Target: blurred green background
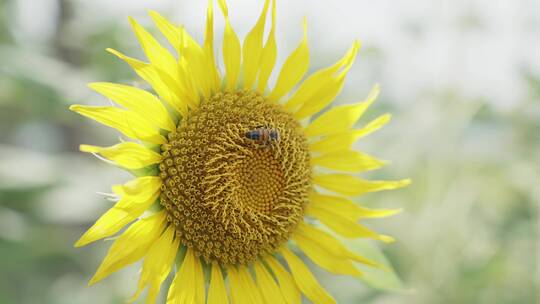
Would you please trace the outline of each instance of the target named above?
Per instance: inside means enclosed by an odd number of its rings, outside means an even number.
[[[373,117],[391,111],[394,120],[383,130],[357,143],[359,148],[393,162],[388,167],[367,176],[390,178],[411,177],[414,183],[404,190],[366,195],[358,201],[373,207],[405,208],[403,213],[392,218],[366,222],[368,226],[398,238],[394,244],[376,244],[395,268],[397,275],[370,273],[366,284],[347,277],[337,277],[316,269],[317,276],[340,303],[516,303],[540,303],[539,233],[540,187],[540,5],[539,1],[428,1],[322,1],[301,0],[292,2],[278,1],[278,62],[282,62],[300,39],[302,16],[308,16],[312,70],[331,64],[358,37],[364,44],[338,103],[359,101],[374,83],[381,83],[384,92],[367,116]],[[0,0],[0,303],[123,303],[135,290],[139,266],[131,267],[90,288],[85,286],[109,247],[105,241],[77,250],[71,245],[110,204],[98,192],[108,192],[111,184],[128,181],[129,175],[77,151],[79,143],[111,145],[119,134],[68,111],[69,103],[107,104],[85,86],[93,81],[139,82],[126,65],[104,51],[108,46],[143,59],[127,21],[128,14],[149,25],[148,9],[156,9],[202,39],[206,1],[184,0],[89,1],[75,0]],[[229,0],[233,24],[242,37],[250,29],[261,7],[262,1]],[[375,256],[379,253],[372,243],[350,243],[359,250]],[[223,20],[217,15],[217,32],[222,33]]]

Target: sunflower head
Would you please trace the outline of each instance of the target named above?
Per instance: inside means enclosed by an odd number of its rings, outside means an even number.
[[[222,265],[249,264],[262,255],[270,254],[287,241],[291,232],[302,218],[311,188],[311,169],[308,145],[299,123],[279,105],[269,102],[257,92],[238,91],[219,93],[204,101],[173,131],[168,134],[168,142],[161,146],[162,162],[158,165],[162,182],[160,201],[167,211],[167,221],[175,227],[177,236],[185,246],[192,248],[209,263],[216,262]],[[276,132],[275,141],[270,138],[270,132]]]
[[[129,57],[115,50],[108,51],[129,64],[138,76],[150,84],[150,91],[126,85],[94,82],[90,87],[116,103],[120,107],[72,105],[71,110],[116,129],[131,140],[109,147],[82,145],[80,150],[95,154],[118,166],[136,173],[138,177],[124,184],[113,186],[113,196],[118,201],[75,243],[78,247],[113,235],[130,224],[115,241],[90,283],[95,283],[121,268],[142,259],[143,265],[135,298],[148,286],[148,303],[155,302],[163,282],[177,264],[177,270],[168,292],[167,303],[265,303],[300,303],[302,294],[315,303],[335,303],[333,299],[322,287],[294,251],[299,249],[318,266],[332,273],[361,276],[354,263],[361,263],[375,267],[379,265],[346,248],[336,237],[375,239],[388,242],[393,238],[373,232],[359,222],[364,218],[389,216],[399,211],[387,209],[374,210],[359,206],[349,198],[363,193],[402,187],[410,181],[371,181],[360,178],[356,174],[381,167],[385,162],[351,148],[354,142],[388,123],[389,115],[383,115],[357,129],[353,127],[380,92],[377,85],[364,101],[333,107],[314,119],[310,118],[329,106],[342,89],[345,77],[359,49],[358,41],[337,62],[306,77],[309,64],[306,22],[302,41],[286,60],[272,86],[268,82],[275,65],[277,54],[275,35],[276,1],[266,0],[257,22],[242,43],[232,29],[225,0],[219,2],[225,25],[222,52],[223,72],[217,67],[215,54],[212,0],[208,9],[204,41],[200,44],[182,27],[174,24],[155,12],[149,13],[160,31],[174,49],[172,54],[134,20],[130,19],[135,34],[148,58],[148,63]],[[271,16],[271,27],[268,36],[264,37],[267,14]]]

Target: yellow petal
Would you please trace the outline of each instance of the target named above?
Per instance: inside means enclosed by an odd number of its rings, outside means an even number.
[[[159,154],[139,144],[132,142],[123,142],[116,145],[108,147],[101,147],[89,145],[81,145],[80,149],[82,152],[97,153],[109,160],[110,160],[127,169],[138,169],[158,163],[162,160],[162,156]]]
[[[332,273],[336,274],[351,275],[349,276],[361,277],[362,273],[354,267],[353,263],[349,260],[340,256],[333,255],[330,251],[325,248],[321,242],[312,240],[298,233],[292,237],[298,246],[314,263]]]
[[[391,114],[385,114],[378,117],[367,124],[367,125],[360,129],[352,131],[356,139],[366,136],[376,131],[385,125],[389,122],[391,118]]]
[[[347,150],[338,151],[329,153],[314,157],[311,161],[313,165],[335,170],[350,172],[360,172],[377,169],[383,166],[386,163],[371,156],[357,151]]]
[[[123,196],[132,196],[141,199],[145,199],[153,196],[155,192],[160,188],[161,183],[161,179],[156,176],[144,176],[128,182],[122,185],[115,185],[112,187],[114,192],[118,195]]]
[[[168,131],[172,131],[176,129],[176,125],[171,119],[167,111],[159,99],[152,94],[144,90],[129,86],[112,83],[91,83],[89,87],[118,104],[146,118],[152,122],[157,126]]]
[[[332,66],[318,71],[313,74],[307,79],[302,84],[289,101],[285,104],[285,108],[292,111],[298,107],[301,108],[295,112],[295,117],[301,119],[310,115],[318,111],[323,108],[336,97],[342,87],[346,73],[351,66],[358,51],[359,47],[359,42],[355,42],[353,46],[349,50],[345,56]],[[339,72],[343,67],[343,72]]]
[[[165,72],[173,79],[177,77],[178,71],[178,65],[177,61],[173,55],[166,49],[159,44],[156,39],[132,18],[130,16],[129,20],[131,24],[133,30],[136,35],[143,50],[151,64],[160,70]]]
[[[345,77],[353,62],[359,46],[351,52],[350,56],[344,65],[343,71],[336,76],[333,76],[329,79],[320,83],[318,88],[311,95],[313,99],[310,99],[302,105],[298,111],[294,113],[295,118],[300,120],[310,116],[320,111],[333,101],[343,88]]]
[[[296,231],[297,237],[300,236],[314,248],[320,247],[315,251],[324,251],[335,258],[348,259],[361,263],[375,267],[381,267],[383,266],[357,254],[349,250],[339,241],[330,234],[312,226],[302,222],[299,225]],[[312,254],[318,254],[316,252]]]
[[[372,90],[365,101],[349,105],[338,106],[326,112],[313,121],[305,130],[306,136],[310,137],[333,134],[348,131],[359,119],[365,112],[370,105],[375,101],[379,94],[380,90],[377,84]]]
[[[228,8],[226,2],[226,0],[218,0],[218,4],[220,8],[220,9],[225,17],[228,17]]]
[[[248,268],[244,266],[238,266],[238,276],[243,287],[240,291],[246,293],[248,299],[250,299],[248,303],[259,304],[257,303],[264,304],[262,296],[250,273]]]
[[[303,27],[304,32],[303,39],[296,49],[292,52],[286,60],[280,72],[275,86],[268,99],[272,101],[277,101],[294,88],[303,77],[307,71],[309,66],[309,51],[307,37],[307,25],[305,19]]]
[[[143,79],[152,86],[161,99],[166,101],[172,108],[184,117],[187,115],[187,105],[184,100],[182,93],[174,79],[164,73],[159,71],[151,65],[133,58],[127,56],[113,49],[108,48],[107,51],[128,63],[135,72]]]
[[[208,62],[207,51],[194,40],[183,27],[181,30],[181,37],[182,41],[180,51],[182,55],[181,65],[185,74],[181,77],[186,80],[186,85],[193,85],[192,89],[204,98],[209,98],[213,92],[213,85],[214,78],[209,76],[213,71]],[[198,98],[193,100],[197,106],[200,98]]]
[[[97,121],[105,125],[116,129],[128,137],[156,144],[162,144],[166,142],[166,140],[158,131],[154,126],[141,116],[132,112],[108,106],[93,106],[71,105],[70,110]]]
[[[344,77],[340,77],[338,78],[333,78],[329,80],[325,84],[321,84],[318,89],[319,90],[318,94],[314,94],[312,99],[303,105],[299,110],[294,113],[294,117],[298,120],[301,120],[314,114],[320,111],[335,99],[344,86]]]
[[[301,295],[299,290],[290,273],[272,256],[268,255],[264,259],[272,271],[279,283],[281,291],[285,299],[288,304],[301,304]]]
[[[144,260],[143,267],[140,277],[137,290],[135,294],[129,301],[133,303],[148,284],[149,288],[146,304],[155,303],[162,283],[167,277],[170,272],[178,250],[179,244],[179,239],[174,239],[176,229],[170,225],[157,241],[153,244]]]
[[[379,129],[389,122],[391,117],[388,113],[375,119],[371,122],[367,124],[364,128],[353,130],[348,131],[337,134],[330,135],[320,140],[310,144],[310,150],[314,152],[332,152],[349,149],[355,141],[362,137],[367,135]]]
[[[196,109],[200,102],[202,91],[209,96],[211,92],[208,84],[201,74],[205,72],[203,56],[205,54],[201,52],[200,46],[197,45],[197,49],[190,48],[187,52],[187,48],[183,48],[183,55],[180,60],[179,78],[182,85],[183,97],[187,105],[192,109]],[[195,58],[198,57],[198,59],[192,59],[188,61],[188,58]]]
[[[237,35],[230,24],[230,20],[228,16],[228,10],[226,4],[224,0],[220,0],[219,2],[222,12],[225,17],[226,25],[223,40],[223,58],[225,67],[226,75],[226,90],[235,90],[237,87],[237,83],[240,69],[241,59],[241,50],[240,41]]]
[[[166,49],[159,44],[152,35],[151,35],[141,26],[137,23],[134,19],[130,18],[130,22],[135,33],[143,49],[151,64],[155,69],[161,80],[168,88],[172,92],[169,97],[174,100],[166,100],[171,104],[179,103],[173,99],[178,97],[183,102],[185,102],[189,104],[193,102],[190,95],[190,91],[186,84],[186,79],[185,72],[182,68],[182,65],[179,65],[175,57]],[[179,113],[184,114],[183,107],[180,107]]]
[[[204,46],[204,50],[206,61],[206,76],[210,81],[210,89],[212,93],[217,92],[220,87],[220,79],[218,71],[215,62],[213,42],[214,44],[214,35],[213,26],[214,22],[213,5],[213,0],[209,0],[208,3],[206,28]]]
[[[151,245],[156,241],[163,231],[166,223],[166,212],[162,211],[153,215],[138,221],[129,227],[113,244],[96,273],[89,283],[90,286],[108,276],[112,273],[122,268],[139,260],[146,255]]]
[[[319,213],[326,213],[340,217],[343,217],[355,222],[362,218],[377,218],[390,216],[398,213],[402,211],[401,209],[372,209],[359,206],[352,201],[346,198],[335,196],[322,194],[314,192],[310,194],[309,203],[306,209],[306,215],[311,215],[315,212]]]
[[[328,213],[320,209],[314,208],[309,210],[309,216],[315,217],[328,227],[338,234],[348,238],[369,238],[386,242],[392,242],[395,240],[393,238],[388,236],[379,234],[356,222],[348,217],[341,216],[341,214],[337,213]]]
[[[99,218],[93,226],[86,231],[80,239],[76,242],[75,247],[79,247],[103,238],[108,237],[116,233],[126,225],[140,216],[156,201],[159,196],[161,183],[161,178],[153,176],[147,176],[138,178],[127,183],[123,187],[123,189],[129,189],[129,192],[124,192],[122,197],[115,205]]]
[[[262,52],[260,62],[260,70],[259,72],[257,89],[260,93],[264,93],[266,88],[267,83],[276,62],[277,54],[277,48],[275,35],[276,19],[276,0],[272,1],[272,26],[270,31],[269,36],[265,45]]]
[[[154,22],[163,35],[164,35],[172,46],[179,52],[180,40],[180,31],[178,26],[176,26],[157,12],[150,9],[149,13]]]
[[[209,286],[208,297],[208,304],[227,304],[229,303],[225,284],[221,270],[221,269],[218,263],[212,263],[211,277]]]
[[[384,190],[389,190],[399,188],[406,186],[411,183],[409,179],[405,179],[397,181],[369,181],[347,174],[319,174],[314,177],[314,182],[315,184],[327,189],[344,195],[353,196],[360,195],[368,192],[372,192]]]
[[[195,256],[195,254],[191,248],[187,248],[185,256],[182,265],[177,273],[169,290],[167,298],[167,304],[178,304],[205,303],[205,290],[204,273],[199,258]]]
[[[263,264],[263,263],[257,260],[254,264],[254,269],[256,277],[258,288],[261,293],[265,303],[285,304],[286,302],[277,283],[274,280],[274,279]]]
[[[232,266],[228,268],[228,271],[230,287],[232,303],[237,304],[262,304],[264,303],[261,295],[250,274],[248,269],[244,266]]]
[[[266,21],[266,17],[270,0],[265,0],[264,8],[256,24],[246,37],[242,49],[243,57],[244,89],[251,89],[255,81],[259,67],[263,47],[262,43],[263,39],[264,29]]]
[[[180,303],[176,298],[176,289],[180,287],[177,286],[178,280],[179,282],[179,274],[177,271],[174,277],[174,278],[169,287],[166,300],[166,304],[180,304]]]
[[[288,249],[284,247],[280,251],[283,256],[288,264],[294,279],[297,285],[304,295],[310,300],[314,303],[319,303],[323,304],[330,303],[336,303],[332,296],[325,291],[304,263],[294,254]]]
[[[214,35],[213,25],[214,21],[213,6],[213,2],[214,1],[210,0],[208,2],[207,12],[207,16],[205,33],[205,37],[204,44],[205,48],[213,49]]]

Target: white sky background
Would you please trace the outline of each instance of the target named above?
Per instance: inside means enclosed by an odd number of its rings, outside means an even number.
[[[312,67],[321,67],[330,63],[347,49],[354,39],[361,39],[364,47],[350,73],[345,93],[351,92],[351,97],[366,93],[371,85],[376,82],[381,83],[386,99],[392,102],[403,104],[413,103],[416,98],[426,92],[448,89],[455,89],[469,98],[482,98],[502,110],[512,108],[527,94],[522,75],[525,70],[540,75],[540,16],[533,12],[540,12],[540,2],[532,0],[513,1],[465,0],[434,1],[430,0],[405,1],[385,0],[376,1],[360,0],[342,0],[338,1],[308,0],[282,1],[278,2],[278,31],[279,63],[292,50],[301,38],[301,24],[303,16],[307,16],[312,62]],[[149,9],[155,9],[176,22],[184,24],[192,33],[202,39],[204,24],[206,1],[179,0],[97,0],[93,1],[73,0],[77,5],[77,21],[81,30],[90,31],[106,21],[116,20],[128,26],[126,17],[130,15],[147,24],[151,21],[145,12]],[[20,31],[19,39],[38,40],[46,39],[54,29],[55,0],[17,0],[16,5],[17,26]],[[253,26],[264,0],[229,0],[229,6],[233,25],[241,37]],[[222,20],[218,10],[216,16],[218,37],[221,38]],[[351,87],[355,89],[354,96]]]

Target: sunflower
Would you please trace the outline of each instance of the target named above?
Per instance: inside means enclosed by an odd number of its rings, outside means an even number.
[[[167,303],[300,303],[302,294],[314,303],[335,303],[334,299],[323,289],[296,252],[301,251],[318,266],[332,273],[356,276],[363,275],[353,263],[382,267],[348,249],[336,237],[367,238],[390,242],[392,238],[375,232],[359,223],[360,219],[389,216],[400,210],[382,209],[374,210],[359,206],[348,198],[370,192],[406,186],[410,181],[371,181],[359,178],[355,174],[381,167],[384,162],[350,147],[356,140],[377,130],[389,121],[390,115],[382,115],[358,129],[352,128],[380,93],[377,85],[364,101],[334,107],[315,118],[311,117],[329,106],[342,89],[345,78],[359,49],[358,41],[334,64],[304,78],[309,66],[309,54],[305,21],[303,39],[286,60],[272,88],[267,85],[277,58],[275,1],[266,0],[258,21],[241,44],[230,23],[225,0],[220,0],[219,4],[225,23],[222,51],[224,74],[220,72],[214,52],[214,18],[212,0],[208,7],[204,41],[201,45],[182,27],[173,24],[152,10],[150,16],[173,49],[172,53],[134,20],[130,19],[133,30],[149,62],[137,60],[112,49],[107,50],[126,62],[152,89],[110,83],[94,83],[89,86],[121,107],[72,105],[71,110],[117,130],[130,139],[109,147],[81,145],[81,151],[91,153],[111,163],[134,173],[136,179],[111,187],[117,203],[95,222],[76,243],[76,248],[113,235],[129,225],[116,239],[89,284],[94,284],[127,265],[142,260],[142,269],[133,301],[148,287],[147,303],[155,303],[162,284],[173,271],[174,277],[168,290]],[[270,10],[271,26],[268,36],[264,39],[265,22]]]

